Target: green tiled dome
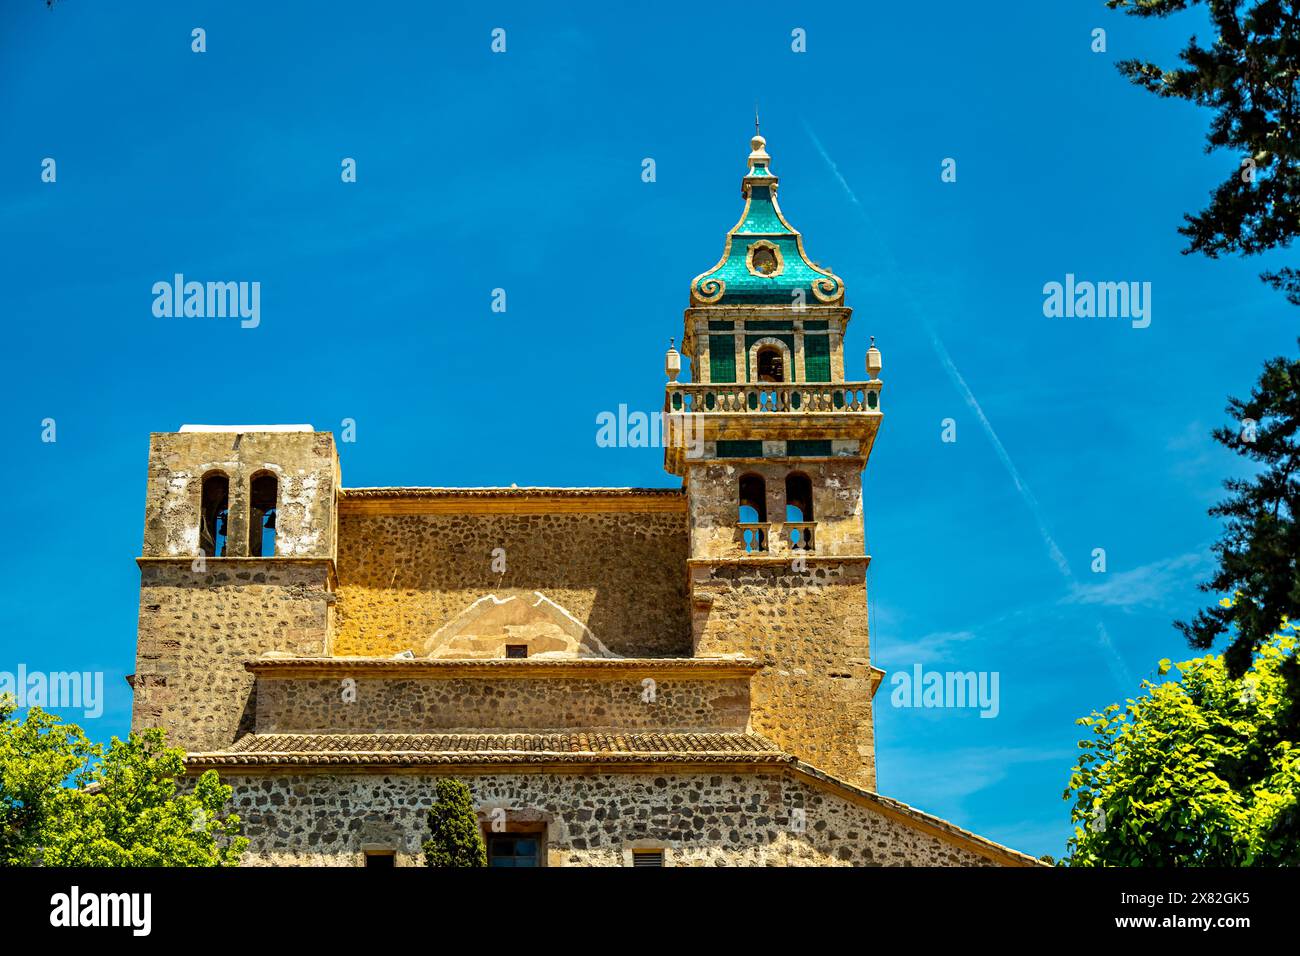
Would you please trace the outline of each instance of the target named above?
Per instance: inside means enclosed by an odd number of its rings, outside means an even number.
[[[753,137],[748,172],[742,181],[742,194],[746,201],[740,220],[728,233],[722,259],[712,268],[694,279],[691,285],[691,305],[742,305],[843,304],[843,282],[832,273],[813,264],[804,251],[801,236],[782,216],[776,197],[779,179],[770,171],[770,161],[762,135]]]

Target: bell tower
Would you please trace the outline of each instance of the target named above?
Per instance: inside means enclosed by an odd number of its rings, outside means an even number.
[[[677,382],[680,355],[670,348],[665,413],[673,440],[666,443],[665,469],[684,478],[690,519],[689,574],[694,649],[697,656],[743,654],[765,665],[752,684],[752,729],[824,771],[874,790],[875,768],[872,697],[883,675],[869,660],[862,475],[880,423],[880,353],[872,345],[866,356],[867,381],[846,381],[843,342],[850,316],[841,279],[807,257],[801,235],[786,220],[777,202],[778,185],[762,135],[755,135],[742,183],[743,213],[726,237],[721,259],[692,282],[682,338],[691,382]]]

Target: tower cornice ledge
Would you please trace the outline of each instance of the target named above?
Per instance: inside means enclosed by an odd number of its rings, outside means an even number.
[[[861,554],[820,554],[808,552],[789,552],[775,555],[751,553],[744,553],[732,555],[723,554],[702,558],[687,558],[687,565],[693,567],[709,567],[719,565],[791,565],[796,559],[808,564],[862,564],[869,567],[871,555]]]
[[[268,657],[245,660],[246,671],[268,678],[400,675],[406,677],[435,679],[480,676],[496,678],[530,678],[546,676],[578,676],[598,678],[618,678],[672,675],[674,679],[711,679],[752,676],[761,669],[759,662],[746,658],[681,658],[461,659],[350,657]]]

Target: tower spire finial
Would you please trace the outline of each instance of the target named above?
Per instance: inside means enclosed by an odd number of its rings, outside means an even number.
[[[764,175],[767,175],[766,169],[771,159],[765,149],[765,138],[758,132],[759,126],[758,115],[756,110],[755,121],[755,134],[751,141],[752,150],[748,158],[751,174],[756,167],[764,169]]]
[[[755,106],[755,136],[761,135],[759,125],[759,116],[758,103],[756,99]]]

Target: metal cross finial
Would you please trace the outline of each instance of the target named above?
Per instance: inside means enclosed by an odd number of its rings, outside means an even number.
[[[756,100],[755,107],[755,134],[756,136],[760,135],[759,124],[759,118],[758,105]]]

